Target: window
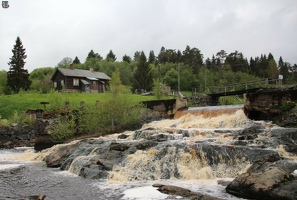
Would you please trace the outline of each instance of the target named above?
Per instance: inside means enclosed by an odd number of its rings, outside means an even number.
[[[54,82],[54,88],[57,88],[57,82]]]
[[[73,80],[73,86],[79,86],[79,79],[75,78]]]
[[[61,86],[64,86],[64,80],[61,80]]]

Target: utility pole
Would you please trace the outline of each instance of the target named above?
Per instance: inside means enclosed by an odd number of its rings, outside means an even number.
[[[180,62],[178,65],[178,94],[180,94]]]

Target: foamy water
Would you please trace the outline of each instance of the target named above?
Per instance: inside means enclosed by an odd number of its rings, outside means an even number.
[[[194,191],[224,199],[240,199],[226,193],[225,187],[217,183],[219,182],[230,181],[239,174],[244,172],[250,165],[249,161],[239,158],[232,158],[232,168],[228,163],[222,162],[213,167],[208,165],[205,156],[203,152],[198,152],[194,149],[187,150],[173,146],[163,146],[146,150],[139,150],[134,153],[129,155],[125,160],[118,165],[115,165],[110,173],[108,180],[84,179],[78,176],[82,166],[90,160],[96,154],[93,152],[84,156],[79,156],[74,159],[68,171],[61,171],[58,169],[50,169],[46,168],[42,160],[52,152],[56,150],[61,146],[69,144],[61,144],[37,153],[32,148],[11,150],[0,150],[0,171],[7,171],[4,177],[6,181],[12,180],[17,181],[16,176],[10,174],[14,169],[13,173],[17,173],[26,182],[20,184],[29,184],[21,188],[17,182],[13,185],[8,184],[3,187],[5,191],[14,191],[15,186],[20,188],[13,197],[19,197],[23,192],[27,195],[34,194],[41,194],[45,193],[49,195],[50,199],[59,199],[64,195],[63,199],[103,199],[140,199],[144,200],[163,199],[177,199],[182,197],[173,197],[163,194],[156,190],[152,185],[156,183],[167,185],[173,185],[185,188]],[[222,144],[226,145],[233,140],[232,131],[240,130],[251,126],[254,122],[246,117],[242,109],[233,110],[232,113],[223,113],[217,116],[212,116],[211,111],[206,115],[197,115],[190,112],[176,119],[151,122],[143,126],[143,129],[153,127],[159,133],[169,134],[175,137],[175,140],[167,142],[172,143],[177,142],[181,145],[186,146],[190,144],[194,144],[205,140],[219,145]],[[297,160],[295,156],[285,151],[283,145],[277,149],[279,154],[292,160]],[[106,140],[116,140],[118,133],[105,137]],[[182,138],[181,130],[187,130],[190,137]],[[264,123],[263,121],[263,126],[267,127],[268,130],[277,126]],[[0,199],[4,197],[11,197],[8,192],[1,191],[4,195]],[[130,140],[134,132],[128,130],[125,134],[130,135]],[[153,131],[146,134],[156,134]],[[78,142],[73,140],[72,144]],[[179,178],[175,178],[177,173]]]

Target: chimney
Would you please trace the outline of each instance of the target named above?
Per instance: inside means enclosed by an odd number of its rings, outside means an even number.
[[[70,64],[70,69],[73,70],[74,70],[74,65],[72,64]]]
[[[89,71],[94,72],[94,69],[92,68],[89,69],[91,70]]]

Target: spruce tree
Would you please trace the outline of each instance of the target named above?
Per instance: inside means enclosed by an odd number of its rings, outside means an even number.
[[[148,61],[147,63],[147,59],[143,51],[142,51],[140,55],[136,70],[134,74],[133,80],[132,91],[133,92],[137,89],[143,89],[146,91],[151,91],[153,82],[151,70]]]
[[[26,90],[30,88],[31,82],[29,79],[29,75],[28,71],[24,69],[25,61],[27,57],[26,53],[21,40],[20,37],[17,37],[16,42],[13,49],[12,50],[13,55],[10,59],[10,63],[9,61],[8,64],[10,67],[8,72],[7,73],[7,84],[13,91],[17,93],[22,89]]]
[[[111,51],[113,50],[110,50],[106,57],[106,60],[109,61],[115,62],[117,58],[116,59],[116,55]]]
[[[151,64],[155,63],[156,58],[154,54],[154,51],[151,50],[149,54],[149,57],[148,62]]]
[[[123,63],[124,62],[130,63],[131,61],[131,57],[125,54],[122,59]]]
[[[73,62],[73,64],[81,64],[80,61],[77,56],[76,56]]]

